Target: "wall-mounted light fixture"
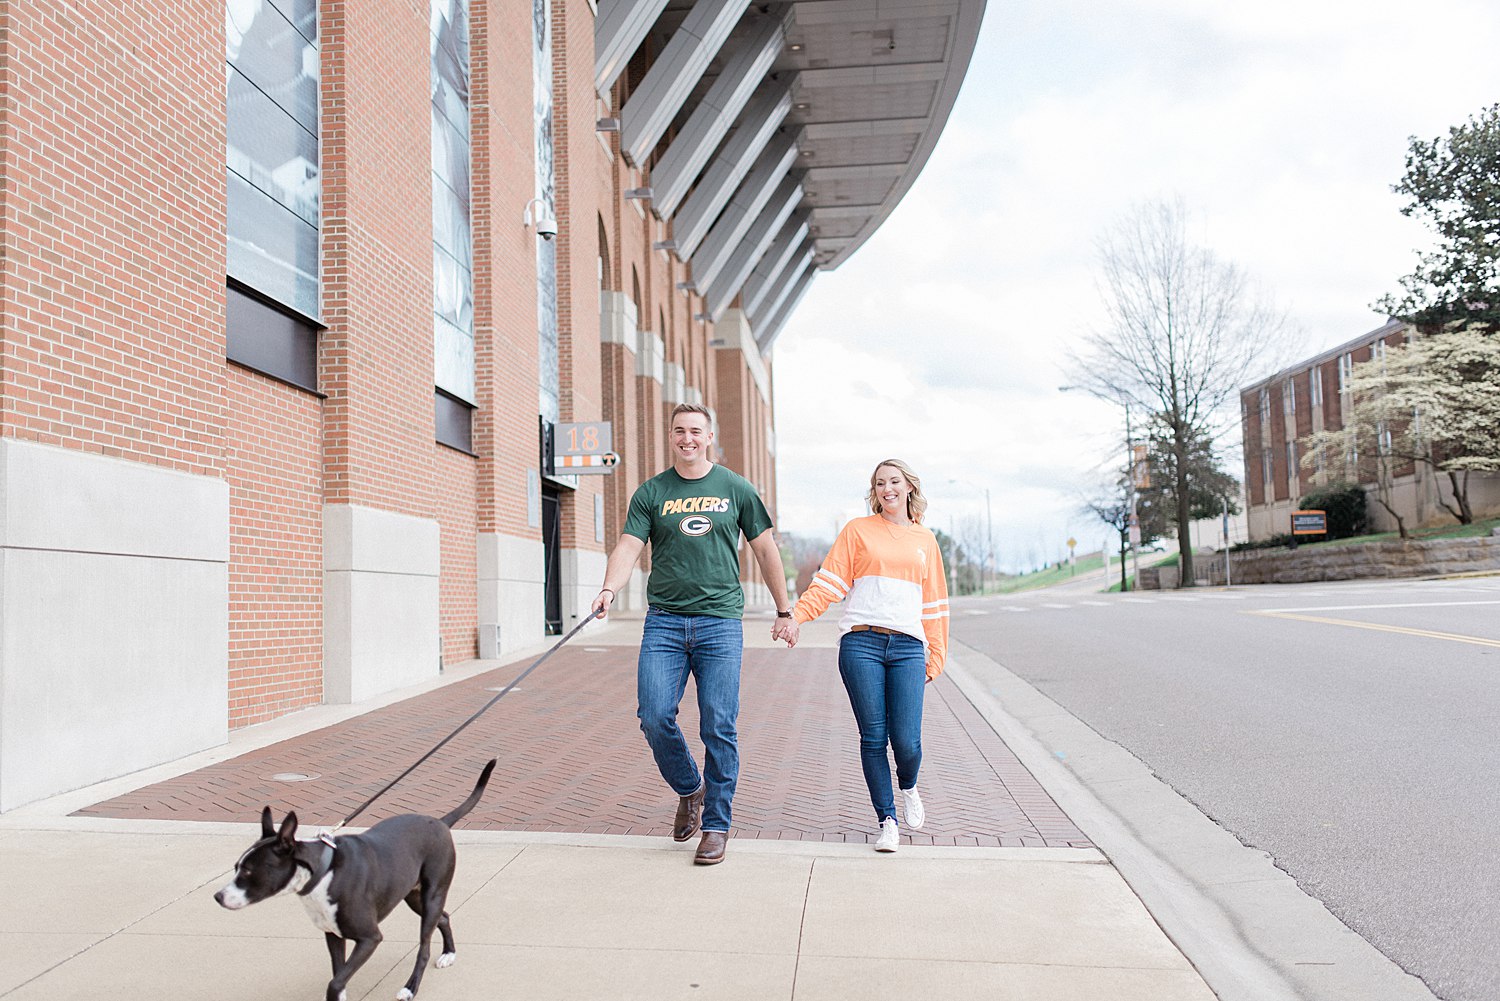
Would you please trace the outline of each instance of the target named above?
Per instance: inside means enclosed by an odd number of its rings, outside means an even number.
[[[650,186],[644,187],[633,188],[625,190],[623,194],[626,199],[652,200],[653,196],[653,189]]]
[[[606,133],[616,133],[620,131],[620,119],[613,117],[597,118],[596,125],[596,131]]]
[[[694,282],[690,280],[686,281],[680,281],[676,283],[676,288],[681,291],[686,292],[691,292],[696,291],[696,286]]]
[[[677,247],[676,239],[667,239],[653,242],[651,249],[661,251],[675,251]]]
[[[556,220],[551,214],[544,199],[538,197],[530,200],[527,204],[523,213],[523,226],[534,227],[537,235],[547,240],[553,239],[558,234],[558,224]]]

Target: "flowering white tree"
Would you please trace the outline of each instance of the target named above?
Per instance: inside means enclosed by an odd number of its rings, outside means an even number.
[[[1463,525],[1475,519],[1469,499],[1469,476],[1475,472],[1500,472],[1500,334],[1491,334],[1481,327],[1468,327],[1421,337],[1354,367],[1349,385],[1350,395],[1342,427],[1309,436],[1302,463],[1311,468],[1322,456],[1344,457],[1347,474],[1376,486],[1375,499],[1391,513],[1404,537],[1404,526],[1389,503],[1391,483],[1398,468],[1420,463],[1449,481],[1451,500],[1439,496],[1439,503]]]

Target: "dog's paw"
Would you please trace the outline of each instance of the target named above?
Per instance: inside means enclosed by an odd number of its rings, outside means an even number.
[[[456,959],[456,953],[452,952],[445,952],[440,955],[434,964],[438,968],[446,968],[452,965]]]
[[[403,987],[396,996],[397,1001],[411,1001],[415,995],[409,988]]]

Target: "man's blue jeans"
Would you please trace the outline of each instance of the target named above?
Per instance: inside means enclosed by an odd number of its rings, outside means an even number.
[[[862,768],[878,821],[896,817],[890,770],[886,749],[888,742],[894,754],[900,789],[915,788],[921,761],[921,727],[926,676],[924,644],[909,635],[862,631],[845,633],[839,646],[839,666],[859,731]]]
[[[739,765],[736,724],[739,707],[739,688],[743,641],[741,620],[699,615],[679,615],[650,608],[646,617],[638,664],[638,717],[662,777],[678,796],[692,795],[702,782],[706,787],[701,830],[728,832]],[[695,681],[705,762],[702,776],[677,722],[678,711],[690,673]]]

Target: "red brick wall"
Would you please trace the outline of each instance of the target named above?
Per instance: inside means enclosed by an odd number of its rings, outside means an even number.
[[[398,0],[328,0],[321,7],[323,171],[323,309],[327,327],[320,340],[320,389],[328,395],[325,408],[325,503],[355,503],[404,514],[432,518],[433,395],[430,38],[426,5]]]
[[[229,641],[229,724],[232,728],[260,722],[322,701],[323,565],[321,502],[321,402],[314,396],[236,366],[227,367],[229,419],[226,475],[230,489]]]
[[[595,16],[586,3],[553,2],[553,34],[554,174],[558,217],[571,221],[556,237],[559,323],[560,417],[563,422],[603,420],[602,363],[600,345],[600,302],[598,280],[598,217],[608,193],[600,188],[595,166],[602,153],[594,131],[596,97],[593,82]],[[595,540],[594,499],[603,492],[602,476],[582,476],[577,490],[562,492],[561,544],[565,548],[602,551],[605,545]]]
[[[477,657],[477,578],[478,484],[476,463],[471,457],[443,446],[435,446],[434,468],[441,541],[440,618],[443,663],[452,664]]]
[[[223,4],[201,0],[177,4],[5,4],[0,69],[4,79],[4,331],[0,354],[0,434],[211,475],[223,473],[225,409],[224,341],[225,169]]]
[[[538,469],[538,368],[536,234],[523,224],[523,213],[535,190],[531,4],[493,0],[471,0],[471,129],[475,274],[476,367],[479,410],[475,414],[474,444],[479,457],[479,530],[540,540],[540,527],[527,526],[527,471]],[[578,224],[591,230],[597,226],[591,216]],[[570,227],[576,222],[559,217],[559,226]]]

